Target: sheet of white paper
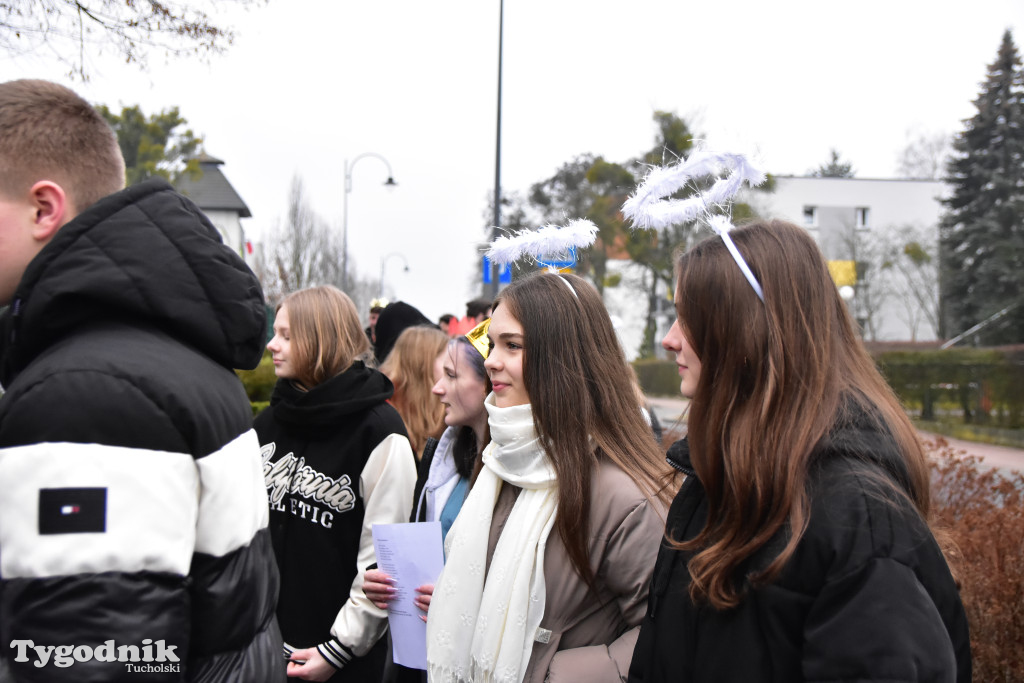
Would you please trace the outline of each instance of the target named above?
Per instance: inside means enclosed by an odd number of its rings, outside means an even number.
[[[415,523],[373,524],[372,531],[378,567],[394,580],[395,598],[389,603],[388,614],[395,663],[411,668],[426,669],[426,625],[420,617],[423,613],[413,602],[417,594],[415,589],[422,585],[435,583],[443,568],[444,562],[440,521]]]

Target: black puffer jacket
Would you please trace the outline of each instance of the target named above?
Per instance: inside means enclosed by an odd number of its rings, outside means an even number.
[[[850,424],[836,431],[816,459],[811,478],[811,514],[809,527],[781,575],[770,584],[749,590],[738,607],[721,611],[690,601],[687,563],[693,554],[661,547],[646,612],[628,678],[633,683],[730,681],[792,683],[798,681],[971,681],[971,666],[967,621],[958,591],[943,556],[927,526],[908,502],[891,502],[894,495],[881,480],[900,481],[900,461],[890,440],[862,424]],[[707,500],[702,486],[691,468],[687,443],[681,440],[669,450],[669,461],[688,475],[668,514],[667,527],[675,539],[692,539],[703,529],[707,518]],[[766,567],[781,545],[777,538],[753,558],[752,567]]]
[[[162,181],[150,181],[104,198],[63,227],[28,266],[2,325],[0,436],[0,681],[233,681],[249,683],[284,680],[281,641],[274,614],[279,583],[267,527],[268,513],[258,444],[244,390],[231,368],[257,365],[266,333],[265,306],[258,282],[242,260],[228,248],[200,210]]]

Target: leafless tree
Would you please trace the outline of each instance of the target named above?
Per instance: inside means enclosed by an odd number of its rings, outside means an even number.
[[[911,332],[911,340],[916,341],[919,328],[923,323],[930,328],[932,335],[937,335],[939,327],[939,278],[936,236],[937,228],[914,225],[906,225],[889,232],[885,239],[885,259],[882,266],[896,276],[891,279],[893,295],[900,301],[903,310],[898,314],[908,326]]]
[[[145,69],[149,51],[161,51],[169,57],[196,55],[202,58],[224,51],[233,41],[234,33],[220,22],[214,23],[210,15],[200,7],[218,9],[214,3],[202,3],[191,0],[0,0],[0,49],[12,55],[29,54],[46,51],[70,67],[69,75],[87,81],[89,73],[86,56],[110,51],[129,63],[136,63]],[[262,5],[268,0],[220,0],[219,5],[232,4],[241,6]]]
[[[934,334],[938,331],[938,274],[935,229],[917,225],[891,226],[876,226],[872,228],[858,228],[846,224],[838,236],[843,257],[856,261],[857,282],[850,310],[861,326],[863,336],[870,340],[878,340],[886,316],[894,316],[907,325],[912,341],[916,341],[924,325]]]
[[[274,305],[287,294],[307,287],[328,284],[341,288],[343,281],[342,237],[339,230],[332,227],[312,209],[306,196],[301,176],[294,176],[291,186],[287,214],[264,238],[255,258],[254,270],[262,283],[269,304]],[[348,263],[350,272],[348,294],[352,298],[361,314],[369,309],[369,302],[376,295],[378,283],[375,279],[357,277],[355,260],[349,256]]]
[[[873,230],[855,227],[851,222],[846,222],[836,236],[839,243],[843,258],[854,261],[856,268],[856,283],[854,287],[855,294],[850,302],[851,312],[861,328],[862,337],[869,340],[877,340],[879,331],[882,311],[891,295],[889,272],[883,267],[885,259],[885,245]]]
[[[907,136],[907,144],[899,154],[897,166],[897,175],[902,178],[925,179],[938,180],[944,175],[947,161],[952,151],[952,136],[942,132],[908,131]]]

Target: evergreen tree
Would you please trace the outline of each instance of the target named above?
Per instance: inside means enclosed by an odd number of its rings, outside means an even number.
[[[188,124],[175,107],[147,116],[138,105],[122,107],[120,114],[114,112],[104,105],[98,105],[97,109],[114,130],[126,164],[126,185],[133,185],[153,177],[163,177],[173,183],[186,174],[193,179],[198,179],[202,174],[196,154],[202,146],[203,140],[195,135],[191,129],[180,130]]]
[[[979,331],[977,339],[987,345],[1024,342],[1024,307],[1021,302],[1024,279],[1024,104],[1022,97],[1024,84],[1018,52],[1010,33],[1006,30],[994,64],[990,65],[982,90],[975,102],[977,114],[970,119],[953,144],[955,154],[949,164],[947,182],[952,186],[952,195],[943,201],[947,209],[940,225],[941,290],[942,308],[941,334],[949,338],[991,318],[1010,306],[1009,311]]]
[[[854,178],[855,172],[851,162],[843,161],[839,151],[834,148],[830,150],[830,162],[821,165],[816,169],[810,172],[810,176],[818,177]]]

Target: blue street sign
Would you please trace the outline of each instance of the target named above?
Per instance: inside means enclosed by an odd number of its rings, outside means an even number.
[[[483,284],[491,284],[492,280],[492,264],[489,258],[485,255],[483,258],[483,266],[482,270],[483,278]],[[511,266],[508,264],[503,264],[499,266],[499,284],[511,284]]]

